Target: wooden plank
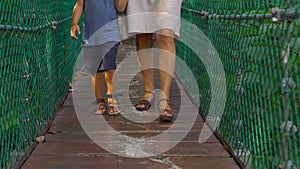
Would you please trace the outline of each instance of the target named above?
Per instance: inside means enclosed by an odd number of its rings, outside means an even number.
[[[224,149],[222,145],[218,143],[202,143],[202,144],[195,142],[182,142],[169,151],[165,153],[164,154],[164,155],[169,156],[191,156],[210,157],[229,157],[229,154]]]
[[[216,157],[212,158],[194,157],[170,157],[170,161],[172,161],[178,166],[183,169],[225,169],[239,169],[239,168],[236,164],[233,159],[229,158]]]
[[[171,168],[182,169],[238,169],[239,168],[231,158],[214,158],[192,157],[158,157],[137,159],[131,158],[120,157],[113,155],[104,155],[100,157],[86,156],[65,156],[56,155],[52,156],[32,156],[27,162],[22,169],[62,169],[60,168],[69,169],[126,169],[138,169],[142,168],[149,169],[169,169]]]
[[[54,132],[53,130],[52,134],[46,134],[45,137],[46,143],[71,143],[91,141],[88,135],[83,131],[78,131],[70,133]],[[157,135],[161,133],[162,132],[122,132],[120,133],[131,137],[138,138],[152,137]],[[191,132],[187,134],[187,136],[180,142],[199,142],[199,132]],[[209,138],[205,143],[219,143],[218,139],[212,134]],[[113,135],[109,133],[101,133],[103,137],[104,134],[106,138],[111,138],[115,135]],[[181,135],[182,134],[184,134],[181,132],[175,132]]]
[[[67,142],[48,142],[38,145],[33,154],[36,155],[49,155],[53,154],[68,155],[93,154],[96,154],[97,156],[105,154],[111,154],[104,150],[99,146],[92,141],[87,139],[88,140],[83,139],[82,141],[65,143]],[[202,144],[195,142],[181,142],[176,146],[162,155],[167,156],[190,156],[213,157],[229,157],[229,154],[222,148],[224,147],[217,143],[202,143]],[[115,146],[115,149],[121,151],[123,146],[121,142],[112,140],[109,142],[112,147]],[[167,142],[162,144],[168,144]]]
[[[38,155],[42,156],[47,155],[55,155],[72,156],[76,156],[88,154],[111,154],[101,148],[91,140],[88,140],[84,142],[62,143],[57,143],[53,142],[51,143],[47,143],[39,144],[36,148],[32,154],[34,155]]]
[[[172,124],[170,123],[160,123],[159,121],[155,121],[150,123],[144,124],[134,123],[122,121],[117,122],[117,120],[113,122],[110,122],[109,125],[117,131],[121,132],[124,131],[133,131],[131,132],[138,131],[148,131],[150,132],[154,130],[155,131],[165,131],[170,128]],[[55,133],[55,131],[59,131],[65,133],[83,131],[83,130],[79,122],[78,121],[74,123],[68,122],[70,123],[65,123],[53,124],[50,129],[49,131],[51,131]],[[187,131],[188,127],[192,126],[191,130],[189,131],[195,131],[199,132],[202,131],[203,123],[204,122],[198,122],[195,124],[183,122],[182,123],[178,123],[173,127],[171,131],[178,132],[183,131],[181,132]],[[100,122],[99,123],[95,122],[91,122],[93,123],[86,123],[81,125],[84,125],[90,128],[97,128],[100,126],[102,126]],[[206,128],[203,132],[207,132]]]
[[[44,157],[35,157],[24,166],[25,169],[61,169],[63,165],[63,169],[98,169],[125,169],[146,168],[161,169],[165,169],[169,168],[169,165],[152,161],[148,159],[134,159],[136,160],[131,159],[125,160],[121,158],[101,157],[72,157],[74,156],[68,157],[51,156],[48,156]],[[39,162],[41,163],[37,163],[37,161]]]

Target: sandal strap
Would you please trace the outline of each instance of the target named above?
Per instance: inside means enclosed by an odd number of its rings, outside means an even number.
[[[151,104],[150,105],[154,102],[155,96],[155,90],[154,92],[150,91],[145,91],[145,93],[148,93],[152,95],[152,99],[149,100],[145,99],[140,100],[138,104],[136,105],[138,105],[146,103],[147,105],[147,102]]]
[[[152,99],[151,100],[143,99],[143,100],[147,101],[151,104],[152,104],[155,98],[155,90],[154,92],[150,91],[145,91],[145,93],[148,93],[152,95]],[[143,104],[143,103],[142,102],[142,104]]]
[[[111,115],[116,115],[120,114],[120,109],[119,104],[117,98],[118,95],[116,94],[108,94],[110,95],[106,95],[107,100],[108,99],[110,98],[113,100],[109,101],[108,102],[109,111],[108,114]],[[118,111],[113,111],[116,110]]]
[[[154,98],[155,94],[155,90],[154,92],[150,91],[145,91],[145,93],[148,93],[151,94]]]
[[[105,99],[103,98],[99,98],[101,99],[96,99],[96,103],[98,104],[99,103],[105,103]]]
[[[147,108],[145,109],[149,109],[147,107],[151,108],[149,107],[151,107],[151,102],[147,100],[141,100],[134,106],[143,105]]]
[[[161,111],[162,115],[165,111],[168,115],[172,115],[173,117],[174,113],[171,111],[173,110],[163,109]]]
[[[105,110],[106,112],[107,109],[105,104],[101,104],[99,105],[98,106],[98,110]]]
[[[117,98],[118,96],[122,96],[122,94],[108,94],[107,93],[106,98]]]
[[[160,99],[159,99],[158,103],[160,104],[160,102],[165,101],[170,105],[171,104],[170,99],[164,98]]]
[[[118,102],[119,102],[117,97],[116,96],[118,95],[114,94],[113,94],[106,95],[106,98],[109,99],[113,99],[109,101],[107,101],[109,106],[113,105],[114,106],[118,104]]]
[[[107,114],[107,111],[106,102],[104,98],[101,98],[96,100],[97,104],[97,110],[98,111],[94,112],[94,114],[99,115],[103,115]]]

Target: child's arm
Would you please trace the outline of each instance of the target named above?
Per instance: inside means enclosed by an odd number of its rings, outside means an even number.
[[[84,4],[84,0],[77,0],[76,4],[74,5],[72,19],[72,23],[70,33],[72,38],[77,40],[79,38],[76,35],[76,31],[79,35],[80,33],[80,27],[78,26],[78,22],[81,16],[83,9]]]
[[[128,0],[116,0],[116,7],[119,12],[124,12],[127,6]]]

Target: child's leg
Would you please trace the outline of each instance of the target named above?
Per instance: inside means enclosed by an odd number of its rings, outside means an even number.
[[[115,75],[116,69],[116,58],[118,51],[119,43],[117,42],[111,42],[113,43],[108,43],[102,46],[106,50],[108,49],[107,53],[104,56],[101,64],[98,70],[105,71],[105,79],[107,88],[106,97],[107,95],[107,100],[109,107],[109,115],[114,115],[119,114],[119,110],[117,102],[117,99],[112,95],[116,92],[115,91],[117,85],[112,83],[118,82],[112,78],[116,78],[116,73]]]
[[[113,94],[115,93],[116,89],[117,76],[116,71],[115,69],[105,70],[105,79],[107,88],[107,92],[106,93],[108,97],[108,104],[110,108],[109,110],[109,114],[115,114],[119,112],[119,109],[117,105],[118,104],[116,99],[114,98]]]
[[[105,100],[103,100],[104,96],[103,98],[103,88],[102,84],[103,86],[102,72],[99,72],[94,75],[91,75],[91,81],[94,91],[95,99],[96,99],[99,110],[100,115],[102,113],[106,113]]]
[[[117,77],[116,70],[114,69],[109,70],[105,71],[105,78],[107,89],[106,93],[107,95],[111,95],[111,94],[115,93],[116,89],[116,85],[117,86],[115,83],[117,82],[116,75]]]
[[[103,83],[102,76],[102,72],[99,72],[94,75],[91,75],[91,80],[92,86],[94,90],[95,99],[97,100],[103,98],[103,92],[102,81]]]

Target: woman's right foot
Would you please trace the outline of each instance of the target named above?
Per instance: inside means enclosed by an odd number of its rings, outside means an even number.
[[[135,106],[136,110],[141,111],[146,111],[150,109],[151,108],[151,104],[155,103],[154,102],[155,94],[150,91],[145,91],[145,93],[143,97]]]

